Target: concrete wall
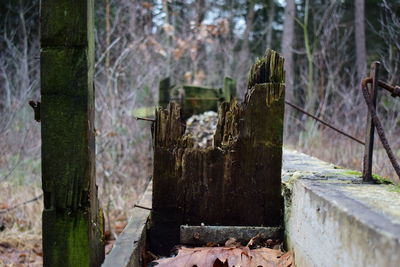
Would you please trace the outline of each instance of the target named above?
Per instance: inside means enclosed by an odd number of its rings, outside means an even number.
[[[285,214],[285,230],[288,248],[294,251],[295,255],[296,266],[339,266],[343,267],[360,266],[400,266],[400,193],[394,192],[396,187],[385,185],[370,185],[360,184],[361,180],[356,173],[340,169],[302,154],[289,151],[287,151],[284,163],[284,187],[286,207]]]

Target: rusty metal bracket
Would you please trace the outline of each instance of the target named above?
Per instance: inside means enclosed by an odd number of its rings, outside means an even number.
[[[367,127],[366,142],[364,154],[363,179],[363,182],[372,182],[372,162],[373,154],[374,130],[376,129],[381,142],[398,177],[400,180],[400,167],[385,135],[383,127],[377,115],[376,108],[376,99],[379,86],[391,92],[393,97],[400,96],[398,86],[392,86],[378,80],[379,68],[379,62],[374,62],[371,66],[371,72],[369,77],[362,80],[361,87],[364,98],[368,108],[368,114]],[[370,90],[368,90],[367,84],[371,84]]]
[[[40,122],[41,121],[40,116],[40,103],[39,101],[35,101],[31,100],[28,102],[29,104],[32,108],[34,112],[34,120],[38,122]]]
[[[378,89],[377,91],[377,85],[379,70],[380,63],[376,61],[371,64],[370,76],[368,79],[368,83],[364,82],[367,79],[362,80],[362,90],[366,89],[368,91],[367,84],[371,84],[369,91],[368,100],[366,97],[365,100],[369,108],[368,111],[365,140],[365,145],[363,163],[363,182],[373,182],[372,173],[373,154],[374,142],[374,138],[375,130],[374,123],[372,119],[371,109],[375,109],[376,107]]]
[[[155,119],[151,118],[136,117],[136,120],[140,120],[144,121],[155,122]]]
[[[377,83],[380,87],[390,92],[392,97],[400,97],[400,86],[394,85],[394,86],[387,83],[383,81],[379,80],[378,79]],[[373,78],[371,77],[367,77],[362,80],[362,85],[363,87],[367,87],[367,84],[372,84],[373,82]]]

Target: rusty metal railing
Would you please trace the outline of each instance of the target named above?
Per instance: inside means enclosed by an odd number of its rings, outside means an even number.
[[[374,142],[374,135],[375,129],[394,169],[400,182],[400,167],[386,137],[382,124],[376,112],[377,97],[380,87],[390,92],[393,98],[394,97],[400,96],[400,87],[390,85],[380,80],[379,79],[379,69],[380,63],[376,61],[372,63],[371,67],[370,76],[362,80],[361,87],[364,98],[368,108],[367,128],[365,143],[363,167],[363,182],[373,182],[372,171],[372,165]],[[368,90],[368,83],[370,87]]]

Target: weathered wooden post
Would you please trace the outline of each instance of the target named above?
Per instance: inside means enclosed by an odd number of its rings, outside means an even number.
[[[150,246],[157,252],[167,252],[178,240],[178,233],[179,229],[177,226],[181,220],[178,215],[177,186],[181,171],[179,167],[180,161],[180,156],[184,150],[180,148],[179,144],[185,131],[185,127],[181,121],[181,109],[176,103],[170,103],[166,110],[162,108],[157,109],[156,114],[156,119],[153,131],[154,141],[153,189],[152,216],[152,220],[153,224],[151,230]]]
[[[159,83],[159,106],[166,108],[170,100],[169,90],[171,85],[170,82],[170,77],[169,77],[162,79]]]
[[[154,131],[154,162],[153,185],[152,233],[150,238],[152,242],[152,249],[157,252],[166,253],[179,240],[179,225],[198,225],[202,224],[214,226],[252,226],[277,227],[282,226],[281,179],[283,127],[284,112],[285,74],[283,67],[284,60],[276,51],[269,50],[264,57],[254,64],[249,75],[248,88],[244,102],[239,104],[234,100],[222,104],[219,111],[219,119],[213,147],[202,149],[193,146],[193,141],[190,136],[184,134],[180,109],[175,103],[171,103],[167,109],[157,109]]]
[[[103,229],[103,218],[98,202],[95,175],[94,99],[93,77],[94,69],[94,0],[71,1],[67,0],[41,0],[41,111],[42,133],[42,179],[44,195],[43,228],[43,240],[44,266],[100,266],[104,258]]]

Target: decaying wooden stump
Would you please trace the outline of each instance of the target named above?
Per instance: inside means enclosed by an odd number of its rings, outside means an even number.
[[[181,119],[180,108],[177,104],[171,102],[167,109],[160,108],[156,112],[156,120],[154,130],[154,151],[153,200],[152,229],[153,249],[164,252],[178,242],[179,225],[199,225],[203,223],[207,225],[264,226],[277,226],[282,225],[281,188],[282,144],[284,109],[284,79],[285,75],[283,67],[284,59],[272,50],[268,50],[265,56],[253,65],[249,75],[248,89],[244,102],[239,104],[234,99],[221,105],[219,112],[219,120],[213,146],[205,149],[195,148],[190,136],[184,135],[185,127]]]
[[[94,99],[93,77],[94,67],[94,4],[93,0],[72,1],[68,0],[41,0],[41,111],[42,134],[42,180],[44,195],[43,226],[43,240],[44,266],[100,266],[104,258],[103,218],[98,202],[95,175]]]

